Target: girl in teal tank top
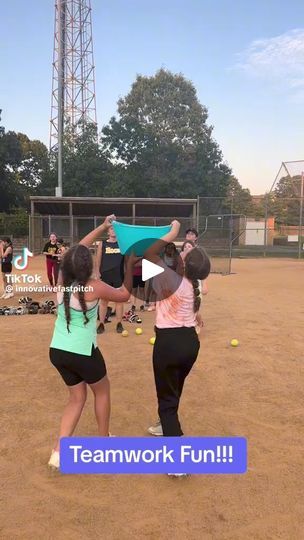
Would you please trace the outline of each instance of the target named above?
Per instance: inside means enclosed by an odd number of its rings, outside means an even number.
[[[60,439],[72,435],[80,418],[86,399],[88,385],[94,394],[94,407],[99,436],[109,436],[110,400],[110,388],[103,357],[97,346],[96,331],[97,312],[99,300],[118,302],[125,302],[129,299],[132,288],[133,267],[137,258],[130,256],[127,262],[124,282],[121,287],[116,289],[98,279],[93,278],[93,258],[89,248],[110,226],[116,216],[112,215],[106,218],[104,223],[87,235],[79,244],[74,246],[64,254],[61,264],[61,272],[59,277],[57,298],[58,302],[57,316],[50,348],[50,358],[51,362],[60,374],[67,387],[69,396],[68,401],[63,413],[58,437],[49,461],[49,466],[57,469],[60,465]]]
[[[88,307],[85,313],[86,319],[84,317],[84,313],[81,309],[80,303],[78,299],[79,308],[71,306],[71,299],[75,300],[71,294],[68,300],[69,318],[70,316],[69,327],[67,326],[66,307],[62,298],[62,294],[58,293],[57,297],[58,301],[57,316],[52,341],[50,347],[78,354],[89,356],[91,355],[92,345],[97,348],[96,333],[96,326],[98,306],[98,302],[91,303],[91,307]],[[74,284],[75,290],[78,287]]]

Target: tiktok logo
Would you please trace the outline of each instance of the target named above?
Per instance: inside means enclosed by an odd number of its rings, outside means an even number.
[[[19,256],[14,257],[13,263],[15,268],[18,270],[23,270],[27,268],[28,262],[29,257],[33,257],[33,253],[28,250],[28,248],[23,248],[22,252],[23,253]]]

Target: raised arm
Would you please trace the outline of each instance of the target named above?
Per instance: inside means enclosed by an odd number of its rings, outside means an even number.
[[[103,224],[102,224],[92,231],[85,236],[79,243],[79,244],[84,245],[88,247],[90,247],[99,236],[104,232],[109,229],[109,228],[112,224],[112,221],[116,219],[115,215],[109,215],[111,216],[107,216]]]
[[[171,230],[159,240],[152,244],[145,252],[144,257],[151,261],[155,260],[155,261],[159,260],[159,255],[163,250],[165,244],[172,242],[177,238],[180,228],[180,223],[175,219],[171,224]]]

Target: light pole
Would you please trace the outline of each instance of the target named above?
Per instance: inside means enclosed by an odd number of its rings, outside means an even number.
[[[52,99],[51,104],[50,139],[50,151],[55,153],[58,166],[58,178],[55,196],[62,197],[63,192],[64,145],[66,129],[68,125],[72,134],[70,144],[74,143],[77,136],[83,133],[87,124],[94,124],[97,130],[95,87],[95,70],[93,52],[91,5],[91,0],[55,0],[55,21],[53,67]]]
[[[62,159],[63,125],[64,101],[64,68],[63,61],[64,63],[63,52],[63,15],[63,5],[62,0],[58,0],[58,185],[56,188],[56,197],[62,197]]]

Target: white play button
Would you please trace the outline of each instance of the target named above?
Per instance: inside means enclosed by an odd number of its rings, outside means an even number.
[[[142,280],[145,281],[150,279],[164,272],[164,268],[156,264],[155,264],[144,258],[143,257],[142,264]]]

